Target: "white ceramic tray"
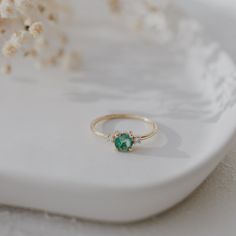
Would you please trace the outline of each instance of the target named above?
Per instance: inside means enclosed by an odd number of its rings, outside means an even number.
[[[132,31],[119,23],[106,21],[103,13],[97,19],[82,23],[79,38],[79,44],[84,55],[80,74],[67,76],[56,72],[44,73],[20,71],[26,75],[0,79],[0,203],[43,210],[51,212],[96,220],[120,222],[139,220],[160,212],[179,202],[195,189],[209,174],[224,156],[233,140],[236,124],[236,90],[235,67],[233,60],[226,51],[234,46],[227,33],[232,36],[231,20],[210,6],[199,2],[185,1],[185,9],[200,19],[207,30],[195,35],[193,29],[182,45],[178,40],[166,45],[160,45],[151,37]],[[113,146],[92,135],[89,128],[90,121],[97,116],[114,112],[125,112],[142,114],[153,118],[159,123],[160,131],[156,138],[145,143],[129,154],[115,152]],[[103,127],[106,131],[119,128],[138,129],[139,124],[128,122],[112,122]],[[219,30],[221,26],[214,21],[222,22],[230,27],[224,29],[224,38]],[[217,40],[224,46],[217,46]]]

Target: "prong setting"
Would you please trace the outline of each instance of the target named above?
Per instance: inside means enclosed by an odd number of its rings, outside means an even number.
[[[132,131],[126,132],[121,132],[117,131],[112,134],[113,142],[117,150],[121,152],[128,152],[132,151],[132,148],[135,142],[134,143],[135,138]]]
[[[108,142],[112,142],[118,151],[125,152],[127,152],[132,151],[133,145],[137,144],[138,143],[139,144],[144,140],[148,139],[157,134],[158,128],[157,123],[153,120],[152,120],[147,117],[134,114],[108,114],[110,115],[105,115],[97,118],[92,121],[90,125],[90,127],[93,133],[97,136],[105,138]],[[97,129],[96,127],[99,123],[104,122],[111,120],[115,120],[113,119],[130,119],[142,121],[147,124],[151,127],[151,130],[147,133],[137,136],[131,131],[124,132],[116,131],[114,133],[108,134],[98,130]]]

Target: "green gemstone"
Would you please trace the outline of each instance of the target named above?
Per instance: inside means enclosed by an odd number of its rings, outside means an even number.
[[[123,134],[119,134],[114,140],[115,147],[116,147],[118,151],[125,152],[126,152],[130,151],[134,143],[134,141],[132,137],[127,133],[121,133]]]

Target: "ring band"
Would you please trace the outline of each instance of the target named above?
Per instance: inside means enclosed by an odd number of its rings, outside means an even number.
[[[106,139],[111,142],[115,144],[115,146],[118,151],[125,152],[132,151],[133,145],[137,143],[141,143],[144,140],[148,139],[152,137],[157,133],[158,127],[155,121],[152,120],[144,116],[137,115],[133,114],[111,114],[99,117],[92,121],[90,127],[92,131],[95,135]],[[111,134],[107,134],[100,131],[96,128],[99,123],[106,122],[115,119],[130,119],[142,121],[150,126],[151,130],[149,132],[142,135],[136,135],[131,131],[125,132],[115,131],[115,132]]]

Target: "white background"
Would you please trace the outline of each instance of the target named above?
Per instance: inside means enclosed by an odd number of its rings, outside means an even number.
[[[182,203],[167,212],[148,220],[134,224],[124,225],[113,225],[88,222],[81,220],[53,216],[38,212],[31,212],[26,210],[18,209],[2,206],[0,209],[0,236],[8,235],[13,236],[27,236],[48,235],[57,236],[64,235],[71,236],[75,235],[80,236],[93,236],[97,235],[106,236],[126,236],[153,235],[169,236],[173,235],[177,236],[184,235],[198,236],[213,235],[218,236],[223,235],[232,236],[236,236],[236,226],[235,222],[236,214],[236,149],[228,154],[226,158],[203,184],[187,199]],[[218,6],[222,7],[227,3],[233,6],[234,1],[216,1],[210,0],[207,2],[213,2]]]

